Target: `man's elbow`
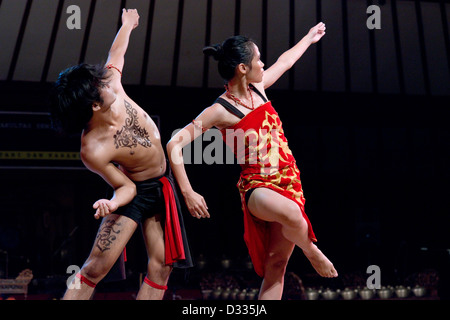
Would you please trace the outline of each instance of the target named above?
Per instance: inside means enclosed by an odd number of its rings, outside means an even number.
[[[134,183],[127,185],[127,189],[128,189],[131,196],[133,198],[137,195],[137,191],[136,186]]]

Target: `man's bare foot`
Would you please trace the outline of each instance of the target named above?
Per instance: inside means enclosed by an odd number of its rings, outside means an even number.
[[[316,245],[312,244],[311,249],[307,250],[302,250],[318,274],[323,277],[333,278],[339,276],[333,265],[325,255],[320,251]]]

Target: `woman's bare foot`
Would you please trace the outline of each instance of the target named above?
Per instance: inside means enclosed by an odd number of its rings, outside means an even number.
[[[311,245],[310,249],[306,250],[302,250],[318,274],[323,277],[333,278],[339,276],[333,265],[325,255],[320,251],[316,245],[312,244]]]

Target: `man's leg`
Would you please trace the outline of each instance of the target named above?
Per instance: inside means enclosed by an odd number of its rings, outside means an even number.
[[[111,214],[103,219],[98,231],[91,253],[74,281],[80,281],[80,286],[72,285],[72,288],[68,288],[63,298],[65,300],[85,300],[90,299],[98,282],[103,279],[112,267],[122,252],[126,244],[129,240],[136,229],[137,223],[133,220],[127,217],[115,214]]]
[[[165,255],[164,236],[163,225],[161,219],[161,215],[159,214],[144,221],[142,225],[142,229],[145,242],[149,259],[146,278],[139,291],[137,298],[139,300],[163,300],[164,295],[171,271],[173,267],[165,265]]]

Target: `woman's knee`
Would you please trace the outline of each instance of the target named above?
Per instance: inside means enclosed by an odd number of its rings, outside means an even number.
[[[265,274],[270,274],[273,276],[278,276],[276,277],[284,276],[289,259],[289,256],[285,256],[280,254],[273,254],[273,255],[269,257],[266,261],[265,270],[266,270]]]
[[[305,220],[302,215],[302,213],[299,207],[296,203],[292,202],[284,206],[281,213],[279,217],[280,221],[279,222],[283,225],[292,228],[297,228],[295,229],[307,227],[306,221]]]
[[[262,220],[274,222],[274,221],[288,227],[295,228],[303,227],[304,220],[300,208],[297,203],[269,189],[263,188],[257,188],[252,194],[248,202],[248,207],[251,213]]]

